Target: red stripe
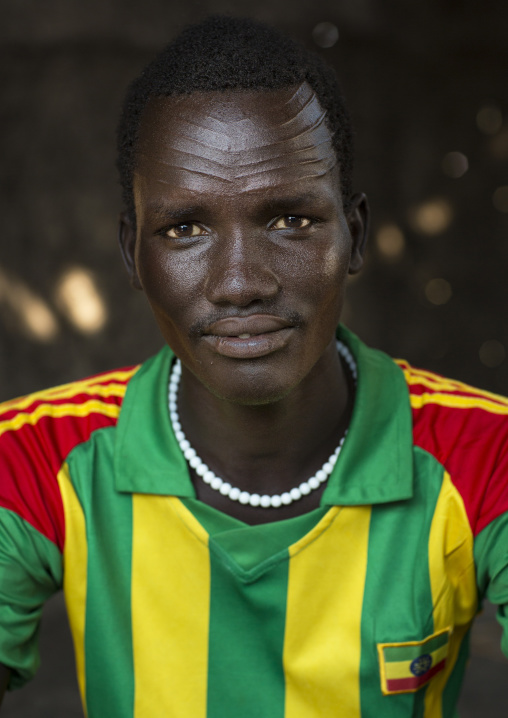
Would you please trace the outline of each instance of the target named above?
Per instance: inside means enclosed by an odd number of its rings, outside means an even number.
[[[98,429],[116,424],[117,419],[97,413],[91,413],[84,417],[68,416],[57,418],[49,416],[43,417],[34,425],[26,424],[16,430],[6,432],[0,436],[0,506],[14,512],[63,550],[65,532],[63,506],[56,476],[67,456],[73,448],[89,439],[92,432]],[[121,405],[123,397],[109,397],[107,403]]]
[[[432,455],[445,467],[463,500],[473,534],[477,534],[497,517],[508,510],[508,485],[505,478],[508,474],[508,416],[500,415],[481,408],[464,409],[447,407],[432,403],[426,403],[421,408],[413,409],[413,427],[414,443]],[[448,393],[464,396],[468,394],[462,390]],[[409,389],[412,394],[414,386],[410,385]],[[427,393],[433,393],[431,389],[426,388]]]
[[[435,674],[439,672],[445,667],[446,659],[444,659],[424,674],[420,676],[413,676],[408,678],[392,679],[387,680],[387,690],[391,692],[414,690],[426,684]]]
[[[112,386],[125,387],[128,383],[131,377],[125,380],[111,379],[105,379],[101,383],[101,375],[97,375],[97,380],[87,387],[79,386],[82,382],[77,382],[76,393],[66,397],[62,397],[53,393],[55,389],[51,389],[51,393],[22,397],[0,404],[0,421],[8,421],[15,417],[21,410],[24,413],[32,413],[39,405],[46,404],[56,405],[74,403],[81,403],[96,398],[104,402],[117,403],[116,396],[108,397],[98,393],[94,393],[94,388],[99,385],[105,387]],[[72,384],[60,387],[56,387],[57,390],[72,390]],[[32,400],[22,409],[18,408],[19,402],[24,402],[27,400]],[[135,367],[118,370],[122,372],[133,371]]]

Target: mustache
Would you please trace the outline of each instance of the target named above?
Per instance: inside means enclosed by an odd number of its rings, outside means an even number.
[[[199,320],[192,324],[189,330],[189,335],[194,338],[202,336],[211,325],[221,320],[233,318],[238,318],[243,319],[250,316],[256,315],[266,315],[275,316],[282,319],[295,328],[300,328],[303,324],[303,318],[300,313],[292,311],[270,309],[266,306],[261,310],[257,309],[241,310],[241,308],[232,308],[214,312]]]

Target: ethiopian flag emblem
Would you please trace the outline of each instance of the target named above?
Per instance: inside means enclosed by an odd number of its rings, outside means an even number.
[[[445,667],[448,650],[449,629],[446,629],[417,642],[393,643],[378,644],[378,650],[381,678],[381,688],[384,695],[399,693],[414,692],[424,685],[435,675]]]

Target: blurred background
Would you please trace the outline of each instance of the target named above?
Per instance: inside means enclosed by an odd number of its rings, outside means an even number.
[[[508,391],[508,10],[505,0],[315,0],[235,0],[87,0],[3,0],[0,33],[0,218],[0,400],[119,366],[138,363],[158,349],[162,343],[142,295],[131,290],[116,247],[116,224],[121,205],[115,169],[115,127],[126,84],[182,26],[215,11],[249,15],[281,27],[324,56],[337,70],[355,122],[357,153],[355,187],[369,195],[373,217],[370,247],[364,272],[352,281],[344,319],[367,342],[412,363],[506,395]],[[60,596],[48,603],[42,632],[43,668],[31,686],[7,697],[1,714],[7,718],[70,718],[81,715]],[[488,606],[473,634],[473,657],[461,704],[461,717],[506,717],[508,663],[499,653],[499,629]]]

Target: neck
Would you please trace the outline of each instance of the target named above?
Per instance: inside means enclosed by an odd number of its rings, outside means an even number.
[[[314,474],[335,449],[348,425],[352,409],[353,393],[349,372],[345,370],[334,346],[331,346],[307,377],[286,397],[271,404],[259,406],[244,406],[225,401],[213,395],[187,371],[183,370],[179,396],[180,418],[187,438],[206,464],[219,476],[245,491],[262,494],[282,493],[294,487]],[[322,489],[284,509],[268,510],[264,519],[262,510],[241,506],[208,489],[199,478],[194,477],[198,498],[250,523],[286,518],[309,510],[318,504]]]

